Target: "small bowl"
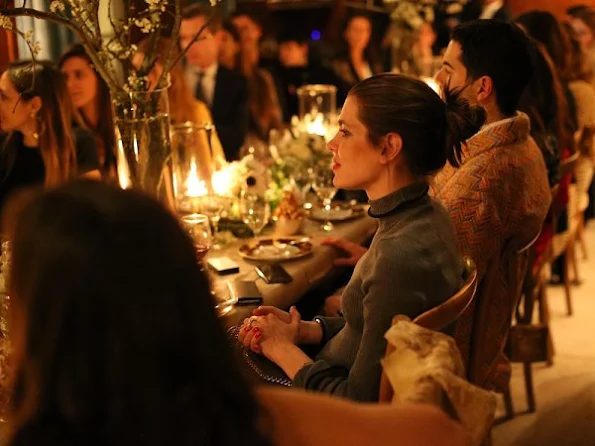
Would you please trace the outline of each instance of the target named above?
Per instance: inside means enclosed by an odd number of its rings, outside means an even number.
[[[279,217],[276,223],[275,228],[275,235],[284,236],[289,236],[297,234],[302,230],[304,220],[303,218],[295,219],[291,219],[284,217]]]

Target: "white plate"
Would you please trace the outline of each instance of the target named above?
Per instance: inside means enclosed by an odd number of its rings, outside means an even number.
[[[308,255],[312,252],[313,246],[307,238],[293,237],[276,237],[274,238],[262,238],[247,244],[241,246],[238,251],[240,256],[249,260],[266,261],[281,261],[297,259]]]

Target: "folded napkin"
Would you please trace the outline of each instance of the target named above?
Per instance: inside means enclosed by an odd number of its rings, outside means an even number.
[[[454,339],[444,334],[426,329],[409,321],[402,320],[395,323],[384,336],[395,349],[382,360],[384,371],[394,391],[393,401],[400,402],[428,403],[438,405],[461,424],[472,435],[473,443],[479,445],[487,436],[492,424],[496,408],[496,398],[494,394],[471,384],[466,381],[463,363]]]

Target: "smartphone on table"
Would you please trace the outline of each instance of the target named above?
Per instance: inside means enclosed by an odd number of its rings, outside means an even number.
[[[274,284],[279,283],[284,284],[292,282],[293,278],[280,263],[267,263],[265,264],[257,265],[255,269],[257,273],[266,283],[270,284]]]

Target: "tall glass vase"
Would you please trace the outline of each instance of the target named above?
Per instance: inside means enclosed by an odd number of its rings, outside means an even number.
[[[171,145],[169,107],[167,88],[149,91],[122,93],[113,96],[114,103],[116,134],[117,139],[116,156],[118,182],[122,188],[138,188],[152,195],[171,208],[175,208],[174,199],[173,176],[171,160]]]

